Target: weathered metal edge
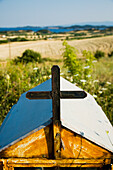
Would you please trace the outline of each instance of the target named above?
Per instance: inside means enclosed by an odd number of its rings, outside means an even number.
[[[51,118],[50,120],[46,122],[37,128],[24,135],[16,140],[5,146],[1,149],[0,148],[0,152],[4,150],[18,142],[28,136],[42,129],[43,128],[44,128],[52,123],[52,122]]]

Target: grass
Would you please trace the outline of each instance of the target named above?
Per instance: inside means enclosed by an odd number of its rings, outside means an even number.
[[[113,85],[113,57],[109,58],[107,57],[105,57],[101,59],[95,64],[94,72],[93,73],[95,76],[95,78],[101,80],[99,81],[107,82],[107,81],[112,83]]]

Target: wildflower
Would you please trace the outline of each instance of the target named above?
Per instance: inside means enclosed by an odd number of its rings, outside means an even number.
[[[96,63],[97,61],[98,60],[93,60],[92,63]]]
[[[53,76],[49,75],[49,79],[50,78]]]
[[[87,81],[85,80],[79,80],[84,83]]]
[[[72,71],[68,70],[68,74],[69,73]]]
[[[107,134],[109,134],[109,131],[106,131]]]
[[[80,74],[77,74],[73,76],[78,76]]]
[[[100,95],[102,92],[103,91],[99,91]]]
[[[70,81],[72,82],[73,81],[73,77],[70,77]]]
[[[8,81],[10,78],[10,77],[7,73],[6,78]]]
[[[95,80],[92,82],[96,83],[94,82],[99,82],[99,80]]]
[[[33,67],[33,70],[37,70],[38,68],[39,67],[35,67],[34,69]]]
[[[47,77],[48,76],[43,76],[43,79],[46,79]]]
[[[89,61],[89,59],[86,59],[86,61]]]
[[[60,73],[60,75],[64,75],[64,73]]]
[[[110,82],[106,82],[106,84],[111,85],[111,83]]]
[[[92,76],[91,75],[87,75],[88,78]]]
[[[93,94],[93,97],[96,98],[97,98],[97,95]]]
[[[91,67],[89,66],[85,66],[84,69],[89,69]]]
[[[106,88],[102,88],[103,89],[100,89],[104,91],[108,89]]]
[[[69,79],[71,78],[67,76],[66,78]]]

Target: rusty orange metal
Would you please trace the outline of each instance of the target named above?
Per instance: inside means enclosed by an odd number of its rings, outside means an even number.
[[[61,126],[61,154],[59,159],[59,157],[55,159],[50,159],[52,151],[52,140],[51,134],[52,136],[51,126],[53,125],[50,125],[32,134],[13,145],[7,148],[0,153],[0,158],[1,156],[0,163],[1,163],[0,170],[2,170],[2,162],[3,164],[4,169],[12,169],[15,167],[52,167],[56,166],[63,167],[101,167],[104,165],[111,164],[111,160],[113,157],[112,153],[100,147],[84,138],[69,130]],[[55,132],[59,130],[57,126],[56,125],[55,130]]]

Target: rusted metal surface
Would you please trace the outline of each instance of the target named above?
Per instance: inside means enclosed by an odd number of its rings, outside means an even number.
[[[113,170],[113,165],[111,165],[111,170]]]
[[[53,120],[60,120],[60,70],[58,66],[53,66],[52,69],[52,97],[53,105],[52,103],[53,107],[53,111],[52,109],[53,113]]]
[[[27,159],[13,158],[11,159],[3,160],[5,169],[7,170],[8,169],[16,167],[103,167],[104,163],[107,165],[108,164],[110,164],[110,160],[108,159],[107,158],[104,162],[103,159],[59,159],[55,160],[43,159],[36,159],[38,158]]]
[[[53,138],[54,146],[54,158],[56,159],[60,158],[61,154],[61,129],[60,114],[60,70],[58,66],[53,66],[52,69],[52,102],[53,108],[52,106],[53,110],[52,109],[53,113],[53,134],[54,140]]]
[[[79,159],[77,158],[89,159],[87,158],[92,159],[92,158],[95,159],[103,159],[103,160],[107,158],[112,158],[113,156],[111,153],[104,149],[91,142],[77,134],[65,128],[62,128],[61,133],[62,144],[61,157],[66,159],[73,158]]]
[[[0,153],[0,157],[2,158],[4,157],[8,157],[10,158],[12,157],[31,158],[29,157],[33,158],[31,157],[46,158],[44,157],[48,158],[51,157],[52,149],[51,145],[52,143],[52,138],[51,125],[47,126],[47,127],[40,130],[32,134],[20,141],[4,150]]]
[[[60,98],[63,99],[78,99],[85,98],[87,95],[88,94],[84,91],[60,91]],[[41,92],[35,91],[31,92],[29,92],[26,94],[26,98],[31,99],[52,99],[52,95],[54,98],[54,93],[51,92],[53,91],[43,91]]]
[[[52,134],[51,128],[52,124],[45,128],[38,131],[33,134],[32,134],[20,141],[1,152],[0,155],[1,158],[12,158],[16,157],[21,158],[39,158],[46,159],[44,158],[52,159]],[[91,160],[100,159],[104,160],[108,159],[112,160],[113,156],[111,153],[104,149],[98,146],[82,137],[71,131],[63,127],[61,129],[61,145],[62,143],[61,152],[61,160],[64,159],[68,160],[69,159],[87,159]],[[59,145],[59,135],[57,134],[55,141],[56,145],[54,146],[57,148],[55,148],[57,151],[60,146]],[[55,127],[54,125],[54,130],[59,133],[59,124],[57,127],[57,122]]]
[[[88,94],[84,91],[61,91],[60,94],[60,98],[63,99],[82,99],[86,97],[87,95]]]
[[[4,162],[0,161],[0,170],[3,170],[3,163]]]
[[[53,122],[54,137],[54,155],[55,157],[53,158],[57,159],[61,158],[61,125],[60,121],[57,120]]]

